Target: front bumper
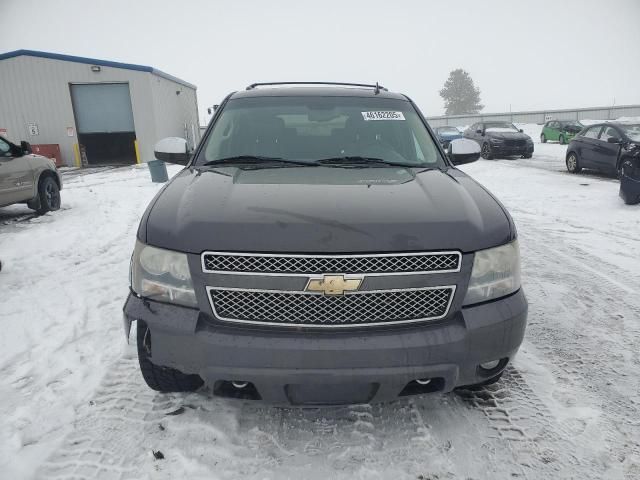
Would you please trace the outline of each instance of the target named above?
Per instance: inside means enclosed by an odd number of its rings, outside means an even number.
[[[513,156],[528,155],[534,153],[534,148],[533,144],[529,145],[519,146],[510,146],[502,144],[490,144],[492,154],[496,156]]]
[[[494,360],[513,358],[523,339],[527,315],[527,304],[523,291],[519,291],[509,297],[459,310],[441,321],[398,328],[383,327],[344,331],[318,332],[304,330],[286,331],[276,328],[230,326],[214,320],[210,315],[197,310],[142,300],[131,294],[124,305],[124,319],[126,333],[134,320],[144,321],[149,327],[152,340],[151,362],[187,373],[198,373],[211,387],[232,381],[252,382],[262,401],[279,405],[342,404],[388,401],[398,398],[415,379],[433,379],[434,390],[447,392],[458,386],[476,384],[496,375],[507,363],[501,364],[500,369],[487,374],[478,368],[478,364]]]

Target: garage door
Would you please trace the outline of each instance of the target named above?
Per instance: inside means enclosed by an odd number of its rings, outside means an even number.
[[[89,164],[131,164],[136,162],[135,149],[135,132],[129,87],[128,83],[105,83],[101,84],[71,84],[71,94],[79,143],[84,152]]]

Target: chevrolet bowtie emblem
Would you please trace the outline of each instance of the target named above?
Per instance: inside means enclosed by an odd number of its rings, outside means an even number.
[[[362,278],[351,278],[347,279],[342,275],[325,275],[320,279],[310,278],[305,289],[305,291],[321,292],[325,295],[342,295],[346,292],[354,291],[358,290],[362,282]]]

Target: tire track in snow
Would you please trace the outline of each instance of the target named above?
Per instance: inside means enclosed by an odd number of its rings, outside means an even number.
[[[486,416],[500,443],[509,450],[519,471],[512,475],[532,479],[546,478],[561,479],[569,478],[596,479],[602,478],[602,473],[597,463],[587,455],[579,457],[574,452],[589,452],[589,446],[577,444],[548,407],[546,402],[537,395],[528,384],[524,376],[515,367],[509,366],[499,383],[489,386],[477,391],[461,390],[456,392],[462,401],[479,410]]]
[[[160,395],[148,390],[138,372],[134,353],[116,364],[94,395],[94,405],[83,407],[74,430],[40,470],[36,478],[50,479],[97,478],[138,478],[150,473],[155,478],[175,478],[186,473],[224,478],[421,478],[486,478],[510,471],[512,475],[534,478],[543,473],[555,478],[566,478],[558,465],[568,466],[572,473],[581,473],[581,464],[565,453],[575,448],[567,432],[556,430],[554,417],[528,386],[523,376],[511,368],[502,386],[481,392],[426,396],[379,405],[362,405],[324,409],[283,409],[242,402],[219,399],[206,390],[193,394]],[[150,456],[151,449],[162,450],[166,460],[154,461]],[[473,459],[471,465],[460,465],[460,455]],[[179,416],[166,415],[180,407],[184,410]],[[581,478],[599,478],[588,471]]]
[[[179,402],[170,395],[157,395],[145,388],[141,388],[141,377],[137,370],[137,363],[134,357],[128,356],[115,364],[98,389],[89,405],[83,406],[74,425],[74,430],[65,439],[60,447],[40,468],[35,475],[39,479],[64,479],[107,478],[120,479],[136,477],[137,465],[150,451],[152,446],[147,447],[147,434],[157,426],[157,422],[168,412],[175,409]]]
[[[551,429],[552,418],[519,375],[517,382],[509,381],[497,392],[474,395],[473,399],[448,395],[438,395],[399,401],[384,405],[362,405],[324,409],[282,409],[218,399],[208,391],[183,395],[162,395],[149,391],[138,374],[135,356],[131,355],[117,363],[96,392],[94,404],[83,408],[72,432],[38,472],[36,478],[48,479],[101,478],[138,478],[150,473],[155,478],[174,478],[188,474],[210,476],[214,473],[221,478],[413,478],[487,478],[482,474],[473,476],[468,473],[489,471],[499,475],[519,464],[525,464],[517,473],[532,471],[558,473],[557,468],[544,470],[544,455],[558,445],[548,445],[552,436],[538,433]],[[162,450],[166,460],[154,461],[150,456],[151,449]],[[473,458],[472,465],[459,468],[459,454]],[[510,424],[501,418],[500,409],[510,412]],[[481,439],[482,444],[476,452],[469,439]],[[166,415],[180,407],[181,415]],[[490,430],[500,434],[491,439]],[[530,459],[530,450],[539,457]],[[469,437],[460,438],[463,430]]]
[[[268,477],[279,478],[412,478],[459,478],[453,463],[449,461],[447,453],[451,446],[449,438],[442,438],[424,420],[416,404],[405,399],[387,404],[362,405],[316,408],[298,408],[286,409],[247,405],[240,416],[241,429],[246,435],[262,437],[263,441],[255,443],[252,448],[257,452],[267,452],[269,445],[280,445],[278,460],[263,473]],[[426,401],[433,408],[441,403],[441,396],[437,395]],[[313,473],[309,474],[309,465]]]
[[[637,374],[640,364],[640,301],[634,293],[620,293],[629,280],[619,281],[619,269],[572,246],[568,246],[553,236],[528,225],[527,232],[532,234],[532,241],[524,242],[531,254],[523,256],[528,292],[541,301],[530,304],[530,321],[528,339],[550,362],[550,368],[557,380],[554,397],[569,408],[595,408],[602,416],[583,435],[600,435],[607,453],[602,461],[609,464],[612,478],[640,478],[640,403],[638,396],[640,385]],[[569,269],[558,268],[558,260],[571,259]],[[555,245],[553,249],[545,248],[542,239]],[[528,261],[536,263],[529,268]],[[596,262],[598,269],[591,267]]]

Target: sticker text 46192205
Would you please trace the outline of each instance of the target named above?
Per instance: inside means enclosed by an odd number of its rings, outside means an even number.
[[[406,119],[401,111],[368,111],[366,112],[361,112],[365,121],[384,120],[398,120],[402,121]]]

